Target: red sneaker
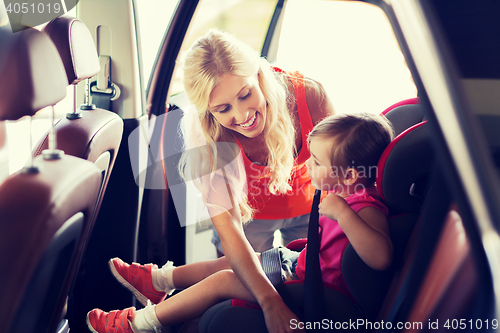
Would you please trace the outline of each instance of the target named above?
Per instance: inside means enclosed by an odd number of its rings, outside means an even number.
[[[90,311],[87,315],[87,323],[88,327],[92,332],[97,333],[106,333],[110,332],[119,333],[134,333],[131,328],[130,324],[134,317],[135,308],[131,307],[124,310],[119,310],[111,311],[108,313],[103,311],[99,309],[94,309]]]
[[[112,273],[119,282],[133,293],[140,303],[146,306],[148,299],[154,304],[157,304],[163,301],[166,297],[167,293],[163,291],[158,291],[153,287],[151,271],[154,267],[157,270],[158,266],[154,264],[141,265],[136,263],[129,265],[118,258],[114,258],[108,261]]]

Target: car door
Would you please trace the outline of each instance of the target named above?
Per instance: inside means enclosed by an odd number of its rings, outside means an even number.
[[[150,128],[152,132],[150,143],[152,163],[149,167],[149,175],[146,180],[139,240],[139,258],[143,261],[162,263],[172,259],[177,264],[215,258],[215,249],[211,243],[211,222],[198,213],[204,208],[196,193],[182,184],[166,181],[165,164],[182,151],[182,139],[177,136],[179,119],[182,115],[184,96],[179,67],[182,54],[198,36],[203,35],[208,29],[213,27],[233,32],[257,49],[261,49],[277,1],[229,1],[211,0],[209,1],[180,1],[175,14],[166,32],[152,71],[148,88],[148,112],[150,116]]]

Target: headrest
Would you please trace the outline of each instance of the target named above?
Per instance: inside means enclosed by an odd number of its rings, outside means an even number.
[[[392,123],[394,131],[396,136],[408,128],[423,121],[425,118],[425,114],[422,107],[419,104],[419,98],[412,98],[393,104],[381,113]]]
[[[413,98],[411,98],[400,101],[393,104],[384,110],[381,114],[381,115],[385,115],[390,111],[393,109],[403,105],[419,104],[419,98],[417,97]]]
[[[388,206],[393,210],[403,212],[414,213],[419,212],[424,199],[427,188],[427,180],[431,170],[431,165],[434,155],[431,143],[429,130],[426,122],[422,122],[409,128],[395,138],[384,151],[378,163],[377,186],[378,191],[381,197]]]
[[[48,34],[56,46],[64,65],[67,74],[68,84],[76,84],[97,74],[100,70],[99,60],[94,42],[90,32],[85,24],[77,18],[61,16],[56,18],[51,21],[44,27],[43,31]]]
[[[41,109],[55,104],[66,96],[66,77],[62,63],[54,45],[45,34],[34,29],[28,29],[21,32],[13,33],[2,29],[0,35],[0,120],[16,120],[26,115],[32,116]]]

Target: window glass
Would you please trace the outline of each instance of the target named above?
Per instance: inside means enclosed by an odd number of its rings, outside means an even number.
[[[179,0],[135,0],[138,26],[143,65],[142,72],[144,82],[147,83],[160,45],[171,18],[177,6]]]
[[[306,0],[290,0],[286,3],[276,59],[276,64],[284,69],[293,71],[298,70],[323,84],[337,112],[355,112],[364,111],[378,113],[396,102],[417,96],[417,92],[411,76],[387,18],[381,9],[373,5],[357,2]]]
[[[269,24],[277,2],[276,0],[205,0],[200,2],[191,23],[185,38],[179,55],[182,57],[184,51],[188,49],[197,38],[203,35],[211,28],[215,28],[230,32],[238,38],[248,44],[256,50],[261,51]],[[177,65],[170,89],[170,96],[183,91],[181,76],[181,71]],[[182,59],[178,59],[178,65]]]

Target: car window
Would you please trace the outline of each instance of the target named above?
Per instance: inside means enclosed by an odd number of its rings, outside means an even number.
[[[183,91],[183,87],[179,68],[184,52],[190,47],[197,37],[204,35],[211,28],[215,28],[230,32],[238,38],[251,46],[256,50],[261,50],[277,0],[202,0],[199,4],[192,20],[188,31],[184,39],[179,55],[176,68],[170,89],[168,94],[173,95]]]
[[[323,84],[337,112],[358,112],[362,111],[380,113],[387,107],[399,101],[417,96],[417,91],[387,17],[380,8],[366,3],[348,1],[290,0],[286,2],[276,57],[276,64],[288,70],[298,70]]]
[[[142,55],[142,70],[143,78],[147,84],[160,45],[163,39],[164,34],[169,24],[171,17],[175,10],[178,4],[178,0],[135,0],[138,25],[139,29],[138,30]]]

